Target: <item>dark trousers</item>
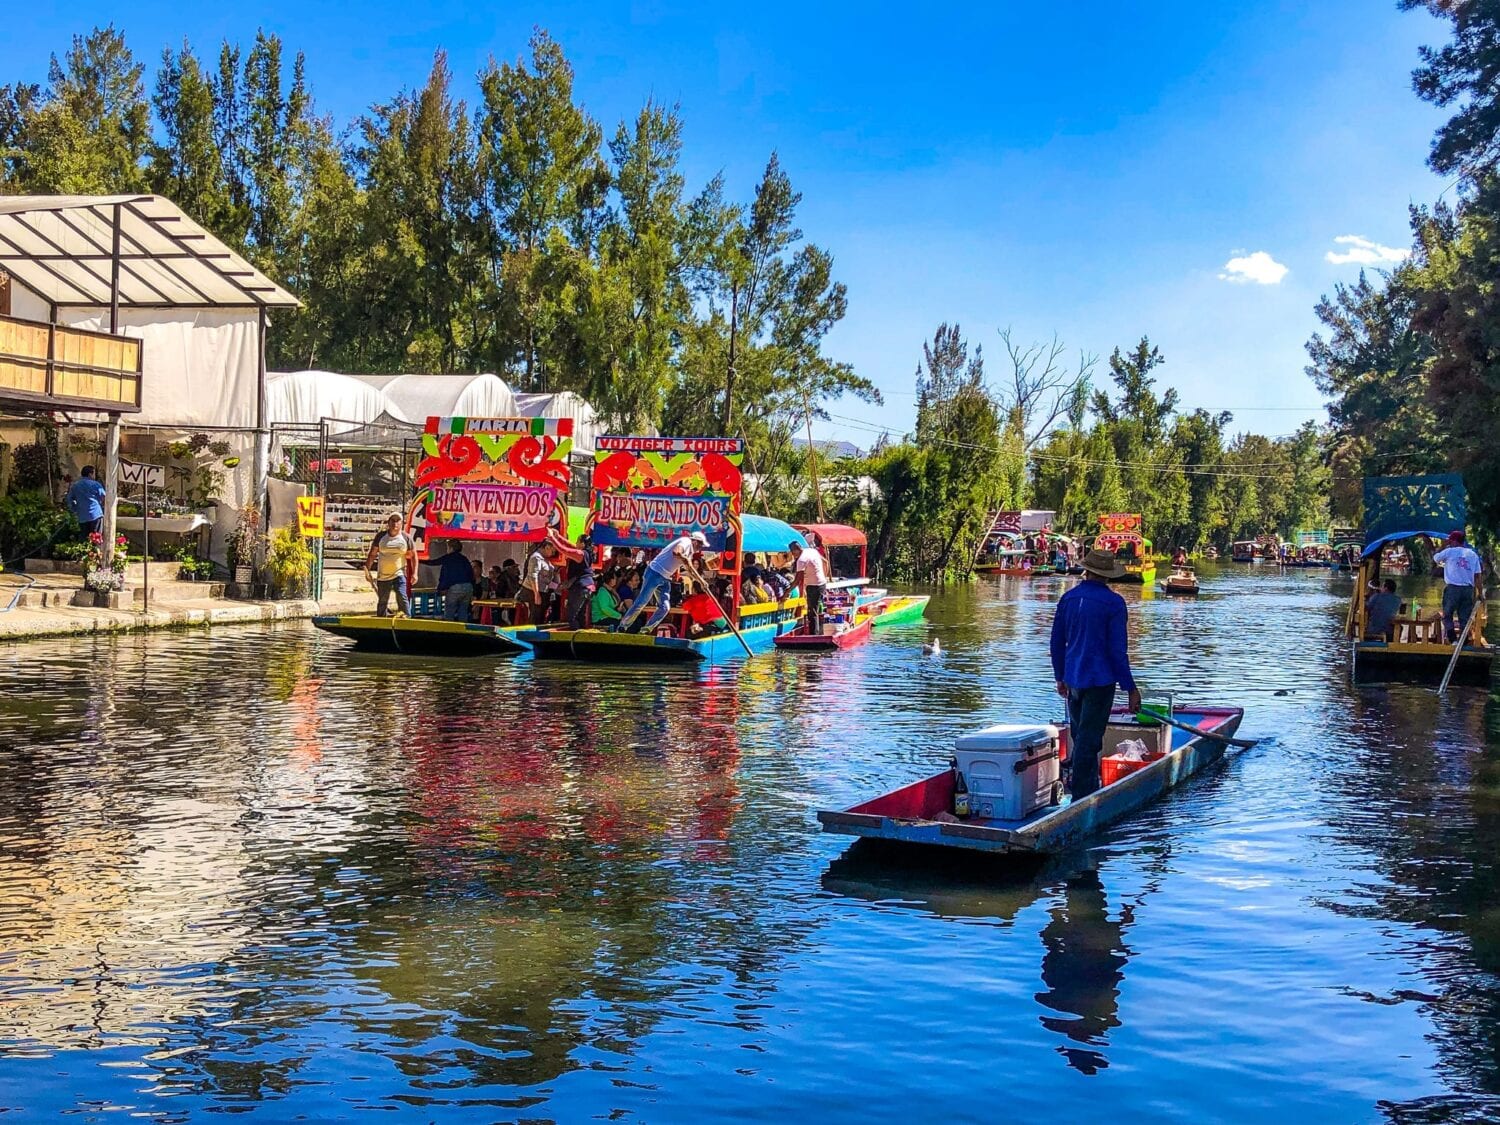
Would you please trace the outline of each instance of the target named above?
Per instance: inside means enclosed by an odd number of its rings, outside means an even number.
[[[809,633],[822,633],[824,598],[826,588],[824,585],[807,585],[805,589],[806,607]]]
[[[1069,690],[1068,709],[1070,725],[1069,767],[1070,773],[1069,791],[1074,800],[1084,797],[1097,790],[1100,784],[1099,760],[1104,736],[1112,708],[1115,691],[1114,685]]]
[[[85,538],[94,533],[102,531],[104,521],[102,516],[95,519],[80,522],[80,529]]]
[[[1466,626],[1475,606],[1475,587],[1471,585],[1461,585],[1449,584],[1444,587],[1442,598],[1442,612],[1449,644],[1456,642],[1460,633]]]

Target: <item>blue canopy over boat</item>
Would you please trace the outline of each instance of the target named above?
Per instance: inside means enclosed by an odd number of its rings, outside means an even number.
[[[1388,543],[1424,535],[1443,540],[1453,530],[1464,531],[1466,523],[1466,492],[1461,474],[1432,474],[1423,476],[1371,477],[1364,480],[1364,504],[1366,540],[1361,557],[1369,557]]]
[[[740,548],[743,553],[786,553],[789,544],[794,542],[806,547],[806,541],[803,535],[786,522],[775,518],[745,514],[741,516],[742,534]]]

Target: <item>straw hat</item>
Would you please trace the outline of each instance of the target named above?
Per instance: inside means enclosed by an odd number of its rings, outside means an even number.
[[[1111,551],[1095,549],[1088,552],[1081,564],[1084,570],[1107,579],[1117,579],[1126,573],[1125,568]]]

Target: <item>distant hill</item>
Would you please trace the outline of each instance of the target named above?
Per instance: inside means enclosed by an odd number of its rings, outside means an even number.
[[[814,447],[826,457],[835,459],[848,458],[861,458],[865,456],[864,452],[852,443],[846,441],[825,440],[813,442]],[[808,444],[806,439],[793,437],[792,442],[799,447],[805,448]]]

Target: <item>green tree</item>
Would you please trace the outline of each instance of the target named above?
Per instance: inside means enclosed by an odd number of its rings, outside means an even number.
[[[1500,154],[1500,63],[1500,6],[1492,0],[1399,0],[1403,10],[1423,9],[1453,24],[1453,41],[1439,48],[1423,47],[1420,52],[1424,64],[1413,73],[1413,86],[1420,97],[1443,107],[1462,103],[1457,112],[1437,131],[1428,160],[1434,169],[1443,174],[1459,172],[1472,177],[1494,169]]]
[[[233,244],[242,240],[246,221],[232,194],[218,138],[214,85],[185,41],[179,51],[164,50],[152,101],[161,125],[161,140],[151,145],[150,189],[173,200],[204,227]]]
[[[1416,289],[1419,305],[1413,321],[1432,343],[1434,353],[1428,369],[1428,395],[1445,426],[1448,439],[1441,450],[1451,466],[1464,472],[1472,515],[1490,529],[1500,528],[1500,397],[1500,340],[1494,328],[1500,321],[1500,181],[1489,175],[1480,178],[1474,196],[1463,205],[1455,221],[1436,214],[1419,220]]]
[[[498,66],[492,60],[481,76],[480,157],[490,205],[501,236],[496,245],[495,273],[500,280],[500,313],[516,345],[503,359],[519,354],[524,385],[531,390],[554,389],[548,367],[552,354],[567,351],[573,341],[555,338],[568,332],[565,312],[577,274],[568,258],[590,254],[609,188],[609,171],[601,155],[602,129],[573,100],[574,74],[559,45],[541,30],[530,41],[530,67],[524,59]]]
[[[47,194],[104,194],[140,191],[146,186],[146,162],[150,141],[150,112],[142,86],[143,67],[133,57],[122,35],[112,26],[75,37],[64,58],[52,57],[45,92],[24,85],[7,87],[0,99],[0,128],[10,135],[6,148],[7,180],[15,190]]]

